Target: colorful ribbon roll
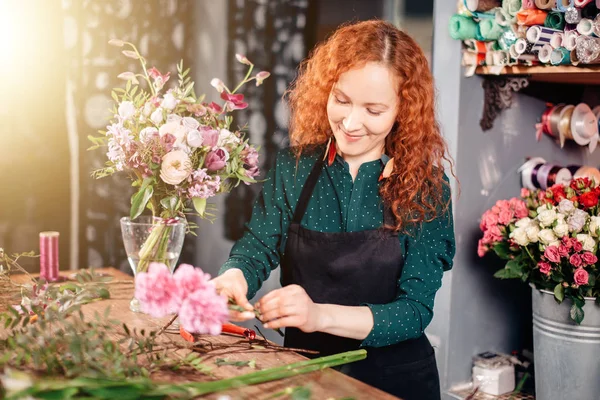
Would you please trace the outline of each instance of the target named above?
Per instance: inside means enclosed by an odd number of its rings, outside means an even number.
[[[594,0],[574,0],[574,3],[575,7],[583,8],[584,7],[593,1]]]
[[[594,19],[593,27],[593,31],[595,36],[600,37],[600,14],[598,14]]]
[[[542,10],[550,10],[555,7],[556,3],[556,0],[535,0],[535,2],[534,2],[536,7]]]
[[[553,49],[550,56],[550,63],[555,66],[559,65],[563,65],[570,64],[571,59],[570,55],[570,51],[563,47],[559,47]]]
[[[556,9],[561,12],[565,12],[570,8],[574,8],[574,0],[556,0]]]
[[[564,142],[568,139],[572,140],[573,138],[571,127],[571,118],[575,107],[572,105],[566,105],[561,111],[559,117],[559,121],[558,126],[560,142],[561,148],[564,147]]]
[[[471,52],[465,51],[464,53],[463,51],[462,64],[464,66],[479,66],[486,65],[486,53],[481,53]]]
[[[577,52],[574,48],[570,53],[571,63],[574,67],[575,66],[579,65],[580,61],[577,55]]]
[[[496,8],[495,11],[495,22],[499,25],[505,27],[509,25],[513,22],[514,17],[507,13],[504,9],[500,8]]]
[[[527,40],[523,39],[518,39],[515,43],[515,50],[520,54],[532,54],[536,51],[538,51],[542,47],[540,46],[535,47],[533,43],[529,43]]]
[[[562,30],[564,29],[566,23],[564,18],[564,14],[559,12],[549,12],[544,23],[545,26],[553,29]]]
[[[545,164],[546,161],[542,158],[538,157],[535,157],[528,160],[519,168],[518,172],[521,176],[521,186],[530,190],[536,190],[538,187],[537,176],[537,172],[541,166]]]
[[[508,51],[500,50],[501,51],[496,51],[492,52],[493,61],[493,65],[508,65],[510,61],[510,59]]]
[[[563,47],[567,48],[568,50],[572,50],[576,49],[577,43],[577,38],[579,37],[579,33],[576,31],[565,31],[564,34],[563,43]]]
[[[554,139],[559,139],[560,134],[559,133],[558,125],[560,120],[560,114],[565,106],[565,104],[560,104],[556,105],[548,105],[542,116],[541,123],[536,125],[536,139],[538,142],[541,138],[543,132],[548,135]],[[561,143],[561,147],[562,145],[565,143]]]
[[[562,47],[563,45],[564,34],[561,32],[556,32],[554,33],[553,33],[550,41],[550,45],[554,48]]]
[[[564,11],[565,15],[565,21],[569,24],[576,24],[580,21],[582,17],[580,9],[578,9],[574,7],[569,7]]]
[[[516,15],[516,20],[517,24],[529,26],[534,25],[544,25],[548,14],[547,12],[542,10],[536,9],[525,9],[520,11]]]
[[[596,116],[588,105],[584,103],[579,103],[574,109],[571,118],[571,125],[570,130],[576,143],[582,146],[589,145],[589,149],[590,153],[594,151],[598,143],[599,138],[598,125],[598,120]]]
[[[503,27],[498,24],[494,19],[484,19],[479,22],[479,33],[482,38],[487,41],[498,40],[504,32]]]
[[[590,36],[592,35],[594,30],[593,21],[590,19],[586,18],[582,18],[577,25],[577,30],[581,35]]]
[[[473,19],[468,17],[456,14],[451,17],[449,24],[449,32],[451,37],[456,40],[474,39],[479,37],[478,25]]]
[[[501,0],[465,0],[465,4],[467,9],[472,12],[477,12],[481,13],[484,12],[489,11],[497,7],[501,7]]]
[[[539,50],[538,53],[538,58],[541,63],[546,64],[550,63],[551,54],[554,49],[548,44],[544,44]]]
[[[536,7],[535,2],[534,0],[522,0],[522,9],[531,9]]]
[[[550,28],[543,26],[538,25],[530,26],[527,32],[527,41],[531,43],[535,46],[540,46],[544,44],[549,44],[553,33],[560,32],[559,30]]]
[[[582,64],[593,64],[600,63],[600,40],[596,38],[589,36],[581,36],[577,39],[576,44],[577,56]]]

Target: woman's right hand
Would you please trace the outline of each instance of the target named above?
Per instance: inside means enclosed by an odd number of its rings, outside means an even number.
[[[248,311],[241,312],[230,310],[229,313],[229,317],[231,321],[242,321],[249,320],[255,317],[254,309],[247,298],[248,286],[247,282],[244,277],[243,273],[240,269],[232,268],[211,280],[215,285],[217,293],[230,299],[233,299],[236,304]]]

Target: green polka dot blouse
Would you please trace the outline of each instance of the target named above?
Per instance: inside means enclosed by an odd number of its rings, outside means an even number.
[[[374,328],[360,345],[380,347],[419,337],[432,319],[435,294],[441,285],[443,271],[451,269],[455,248],[452,212],[450,207],[447,213],[430,222],[422,223],[418,234],[398,236],[405,262],[398,284],[397,298],[389,304],[366,304],[374,315]],[[302,156],[298,162],[289,148],[278,152],[275,166],[268,173],[263,188],[254,205],[251,220],[247,223],[244,235],[233,247],[229,258],[221,268],[219,274],[234,267],[242,270],[249,287],[248,298],[252,298],[273,269],[277,267],[284,251],[288,228],[302,188],[315,162],[323,153]],[[348,165],[339,155],[334,162],[323,170],[310,200],[301,225],[308,229],[324,232],[348,232],[375,229],[381,226],[383,219],[383,208],[378,189],[378,179],[388,158],[384,155],[382,159],[362,164],[353,182]],[[444,196],[451,196],[448,190]]]

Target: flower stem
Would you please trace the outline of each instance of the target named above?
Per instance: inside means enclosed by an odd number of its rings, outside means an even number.
[[[251,64],[247,73],[243,81],[239,83],[237,87],[230,93],[232,94],[236,93],[245,83],[247,83],[249,77],[255,65]]]

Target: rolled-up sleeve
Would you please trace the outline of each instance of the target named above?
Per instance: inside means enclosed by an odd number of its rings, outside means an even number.
[[[404,340],[417,338],[422,335],[425,329],[432,320],[435,295],[441,285],[443,272],[451,269],[455,250],[455,246],[452,207],[451,203],[446,212],[429,222],[422,223],[419,234],[402,236],[400,240],[404,250],[404,266],[398,282],[398,294],[396,299],[390,303],[377,305],[373,304],[365,304],[372,310],[374,321],[374,327],[361,344],[361,346],[379,347],[394,344]],[[445,201],[450,199],[450,189],[444,192]]]

